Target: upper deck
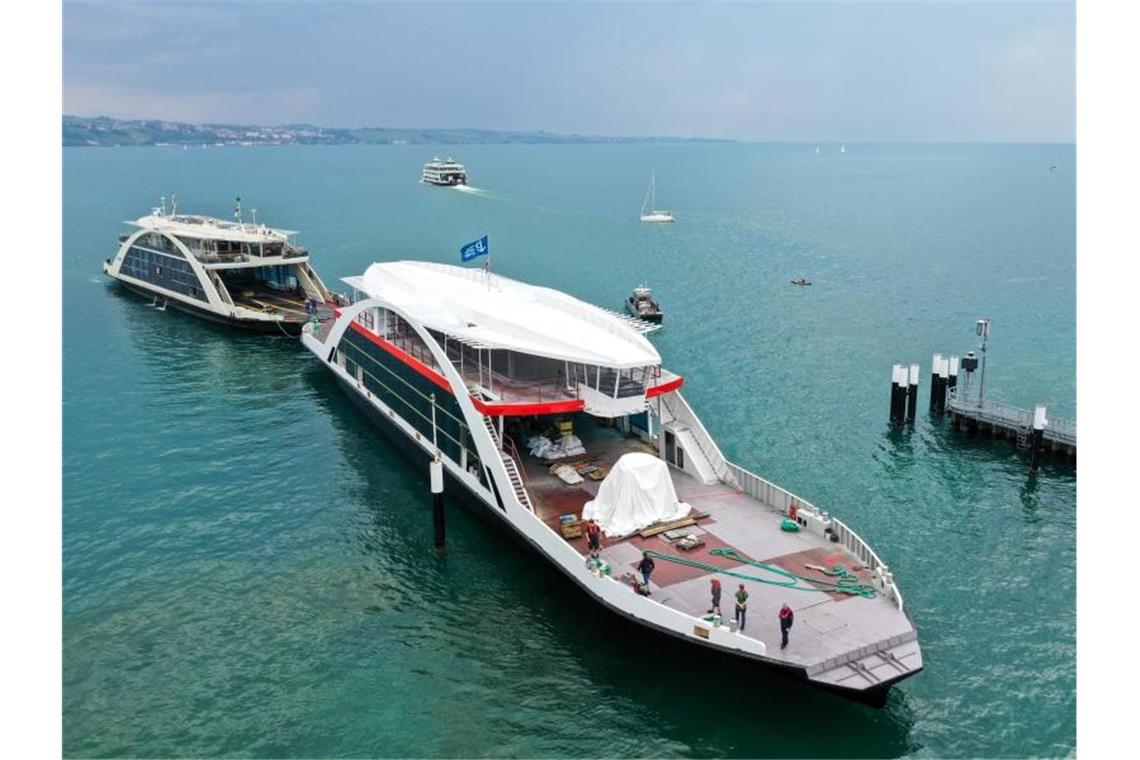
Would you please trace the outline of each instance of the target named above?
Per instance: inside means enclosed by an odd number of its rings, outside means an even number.
[[[176,239],[203,265],[212,269],[236,269],[298,262],[308,260],[308,250],[294,245],[293,238],[298,232],[238,221],[229,221],[201,215],[177,214],[169,215],[156,208],[150,215],[124,223],[152,232],[151,245],[160,250],[169,245],[171,240]]]
[[[379,297],[405,312],[425,326],[483,350],[504,350],[566,362],[622,369],[661,365],[661,356],[648,340],[619,316],[552,289],[531,285],[482,271],[426,262],[402,261],[372,264],[361,277],[344,278],[346,283],[372,297]]]

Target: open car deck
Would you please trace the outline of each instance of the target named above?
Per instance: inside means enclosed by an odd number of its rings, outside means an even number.
[[[835,581],[806,566],[832,567],[838,562],[857,574],[861,583],[871,583],[870,572],[841,546],[808,531],[788,532],[780,530],[784,515],[770,506],[724,483],[705,485],[673,467],[669,468],[679,500],[690,504],[697,523],[681,529],[704,540],[704,545],[687,552],[679,549],[663,533],[602,539],[601,557],[609,563],[614,579],[635,573],[643,551],[649,550],[721,568],[715,571],[656,558],[650,584],[652,600],[698,618],[705,618],[711,607],[710,578],[718,576],[722,586],[721,610],[724,626],[733,621],[734,594],[741,583],[749,593],[745,628],[739,634],[764,642],[770,659],[803,668],[813,680],[850,688],[867,688],[894,681],[922,666],[914,627],[895,602],[879,593],[873,598],[834,593],[819,585],[800,582],[795,589],[782,586],[789,579],[753,565],[709,553],[716,548],[734,549],[740,556],[821,581]],[[557,531],[561,515],[581,515],[582,506],[595,496],[602,482],[588,479],[570,486],[548,471],[552,463],[538,459],[525,450],[525,441],[517,440],[526,487],[539,517]],[[600,426],[588,415],[574,416],[574,433],[583,441],[587,454],[562,460],[571,463],[584,461],[608,469],[624,454],[637,451],[658,454],[652,446],[638,438],[624,436],[618,429]],[[796,612],[788,648],[781,650],[777,612],[785,601]],[[585,536],[568,540],[584,557],[587,553]],[[746,580],[727,572],[738,573],[762,580]]]
[[[256,311],[282,316],[285,320],[293,322],[303,322],[308,320],[310,316],[305,310],[305,299],[304,295],[272,288],[259,284],[242,283],[230,285],[230,295],[235,305]],[[321,322],[329,321],[335,307],[331,304],[317,303],[317,316]]]

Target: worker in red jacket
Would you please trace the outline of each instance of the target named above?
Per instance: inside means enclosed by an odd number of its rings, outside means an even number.
[[[710,614],[721,615],[720,605],[722,588],[719,580],[715,577],[710,580],[712,605],[708,612]]]
[[[600,536],[601,530],[599,525],[592,519],[588,520],[585,528],[589,552],[594,553],[600,549]]]
[[[779,620],[782,638],[781,649],[786,648],[789,640],[788,633],[794,622],[794,612],[785,602],[779,612]]]

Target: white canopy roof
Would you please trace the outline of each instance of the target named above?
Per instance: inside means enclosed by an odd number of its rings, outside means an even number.
[[[481,271],[428,262],[400,261],[372,264],[361,277],[344,278],[352,287],[391,303],[426,326],[472,344],[561,360],[620,369],[661,365],[660,355],[645,337],[621,317],[558,291],[531,285]]]
[[[261,224],[241,223],[196,215],[187,215],[167,216],[159,214],[152,214],[126,224],[169,233],[174,235],[194,238],[256,243],[277,242],[285,242],[290,235],[295,235],[296,231],[271,228]]]
[[[584,505],[582,513],[583,519],[594,519],[608,537],[624,536],[659,522],[667,522],[683,518],[690,512],[690,505],[678,501],[668,467],[664,461],[646,453],[638,452],[623,455],[603,481],[595,498]]]

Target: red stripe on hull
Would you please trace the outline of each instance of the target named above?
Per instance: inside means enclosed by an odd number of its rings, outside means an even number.
[[[447,379],[433,369],[389,342],[377,336],[358,322],[354,320],[349,324],[353,330],[366,338],[450,394],[452,390],[450,384]]]
[[[654,386],[647,389],[646,398],[651,398],[677,390],[683,385],[684,378],[679,376],[676,378],[666,383]]]
[[[507,403],[488,403],[472,396],[471,401],[479,412],[486,416],[519,416],[561,414],[583,411],[585,405],[584,400],[573,399],[554,402],[513,404]],[[448,393],[453,393],[450,384],[444,376],[396,346],[373,333],[354,319],[349,325],[353,330],[384,350]]]

